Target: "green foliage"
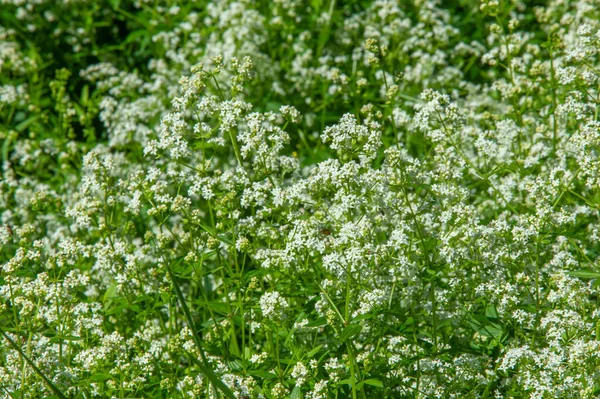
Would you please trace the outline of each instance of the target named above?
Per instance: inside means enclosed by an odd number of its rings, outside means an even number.
[[[27,1],[5,1],[0,9],[0,317],[0,390],[5,397],[284,398],[488,398],[492,397],[591,398],[600,394],[599,360],[600,152],[600,4],[588,0],[544,3],[445,1],[219,1],[121,0]]]

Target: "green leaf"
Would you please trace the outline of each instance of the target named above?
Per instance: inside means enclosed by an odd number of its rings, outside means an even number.
[[[471,319],[469,322],[474,329],[478,333],[483,336],[499,340],[503,334],[503,330],[501,326],[497,324],[493,323],[489,323],[484,325],[480,323],[475,319]]]
[[[137,29],[139,30],[132,31],[127,37],[123,43],[126,44],[136,41],[139,38],[149,35],[149,34],[148,30],[144,29]]]
[[[328,349],[327,351],[326,351],[319,357],[318,361],[319,365],[326,357],[330,352]]]
[[[276,374],[261,370],[250,370],[246,373],[249,375],[261,378],[268,379],[273,379],[278,378]]]
[[[70,335],[66,335],[64,336],[55,336],[50,339],[50,342],[57,343],[55,342],[70,341],[78,341],[83,340],[83,338]]]
[[[120,313],[127,308],[128,308],[128,305],[127,304],[123,304],[111,308],[106,311],[105,312],[105,316],[113,315],[119,313]]]
[[[486,317],[495,319],[499,318],[499,316],[496,309],[494,305],[490,305],[486,307]]]
[[[234,371],[236,371],[241,370],[242,366],[242,364],[239,360],[235,359],[228,362],[227,362],[230,369]]]
[[[241,355],[241,351],[238,344],[236,335],[235,334],[235,330],[233,326],[232,326],[230,330],[230,340],[229,349],[234,356],[240,357]]]
[[[341,335],[339,339],[341,344],[342,343],[343,343],[350,338],[358,334],[362,329],[361,325],[355,324],[349,324],[344,330]]]
[[[291,394],[290,399],[303,399],[304,397],[303,393],[300,388],[301,387],[296,386],[293,390]]]
[[[90,86],[86,85],[82,88],[80,98],[80,104],[84,106],[86,105],[89,99],[89,87]]]
[[[383,382],[381,380],[375,379],[368,379],[363,381],[364,384],[374,386],[379,388],[383,388],[384,386]]]
[[[26,129],[39,118],[39,114],[35,115],[33,115],[18,124],[15,128],[15,129],[18,133],[22,132]]]
[[[103,382],[108,380],[111,379],[111,375],[107,373],[96,373],[92,375],[91,375],[89,379],[90,381],[95,382]]]
[[[111,284],[105,292],[105,293],[103,297],[103,301],[105,302],[113,298],[117,297],[117,291],[116,284]]]
[[[321,318],[307,324],[306,327],[311,327],[311,328],[315,327],[319,327],[323,326],[327,324],[327,320],[325,318]]]
[[[305,356],[310,359],[311,358],[324,346],[322,345],[320,345],[316,347],[309,352],[307,352],[309,353]]]
[[[218,313],[224,314],[228,313],[228,307],[226,303],[224,303],[216,301],[212,301],[207,303],[211,310],[212,310]]]
[[[372,313],[365,313],[367,314],[363,314],[359,315],[352,320],[354,322],[362,320],[370,319],[376,316]]]
[[[185,278],[189,276],[193,270],[193,265],[185,262],[178,262],[177,265],[172,268],[173,272],[177,278]]]
[[[596,272],[591,270],[577,270],[579,271],[574,271],[569,273],[570,276],[585,279],[593,279],[600,278],[600,272]]]

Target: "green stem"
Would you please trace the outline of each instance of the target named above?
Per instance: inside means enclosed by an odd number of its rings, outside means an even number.
[[[230,138],[234,151],[235,156],[238,163],[241,168],[243,165],[241,159],[240,153],[235,140],[233,134],[231,130],[229,130],[229,134]]]
[[[67,399],[67,396],[64,394],[62,392],[50,379],[46,377],[43,373],[36,365],[22,350],[1,328],[0,333],[10,344],[25,360],[31,367],[44,381],[59,399]]]
[[[167,262],[165,266],[172,282],[178,299],[182,308],[188,324],[192,332],[192,336],[195,344],[199,351],[202,359],[202,362],[197,361],[193,356],[192,358],[201,370],[202,373],[211,381],[212,385],[218,388],[228,399],[236,399],[232,391],[223,383],[209,366],[205,353],[197,331],[196,330],[191,314],[181,290],[177,283],[175,276],[171,268]]]

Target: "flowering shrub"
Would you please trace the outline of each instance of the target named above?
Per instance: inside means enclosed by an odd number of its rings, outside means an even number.
[[[412,1],[159,1],[81,0],[70,2],[5,0],[0,11],[0,129],[2,165],[0,188],[0,385],[3,397],[90,398],[419,398],[591,398],[600,396],[600,213],[600,2],[592,0],[554,1],[534,6],[522,2]]]

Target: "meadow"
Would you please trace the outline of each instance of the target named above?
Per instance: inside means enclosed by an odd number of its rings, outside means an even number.
[[[600,391],[600,0],[213,0],[0,0],[0,398],[129,398],[326,399],[417,398],[598,398]]]

